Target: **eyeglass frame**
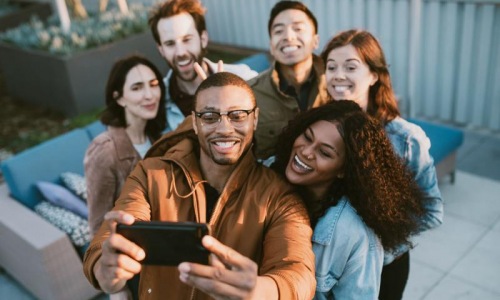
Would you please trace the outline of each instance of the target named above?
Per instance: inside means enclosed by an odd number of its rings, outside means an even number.
[[[240,109],[230,110],[225,112],[209,111],[203,111],[201,112],[193,111],[194,115],[199,118],[201,123],[203,126],[214,127],[218,126],[221,122],[222,120],[222,116],[225,116],[228,120],[232,126],[236,127],[243,126],[248,119],[245,119],[243,122],[239,123],[235,123],[229,118],[229,114],[235,112],[240,111],[245,112],[247,117],[252,113],[256,112],[257,106],[255,106],[251,109],[246,110],[244,109]],[[202,117],[202,116],[207,113],[212,113],[218,115],[218,119],[217,122],[216,122],[209,124],[204,123]]]

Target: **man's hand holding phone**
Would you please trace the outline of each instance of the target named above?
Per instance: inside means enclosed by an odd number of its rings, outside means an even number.
[[[178,268],[180,275],[179,277],[181,281],[205,292],[215,299],[278,299],[278,291],[276,283],[272,278],[265,276],[258,276],[258,267],[255,262],[239,253],[233,249],[221,243],[216,239],[210,236],[205,236],[202,240],[203,246],[212,253],[210,261],[210,265],[204,265],[185,262],[180,264]]]
[[[116,234],[116,227],[118,223],[130,225],[134,223],[134,217],[122,211],[110,211],[105,216],[105,222],[109,228],[111,235],[102,243],[102,255],[96,263],[94,267],[94,273],[99,283],[102,290],[108,293],[113,293],[117,292],[123,288],[128,280],[141,271],[141,265],[140,261],[145,258],[145,252],[140,247],[118,234]]]

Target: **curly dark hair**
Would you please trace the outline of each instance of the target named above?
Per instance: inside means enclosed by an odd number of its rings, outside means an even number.
[[[328,56],[332,50],[348,45],[352,45],[357,51],[359,55],[368,66],[371,72],[378,74],[379,79],[369,90],[369,96],[367,112],[382,122],[382,124],[386,124],[395,118],[400,115],[396,97],[393,90],[388,66],[381,46],[377,39],[368,31],[353,29],[340,32],[333,37],[325,46],[321,54],[321,57],[326,65]]]
[[[127,127],[127,123],[125,117],[125,110],[117,101],[123,94],[123,90],[127,76],[130,70],[139,65],[143,65],[148,67],[154,72],[159,84],[161,92],[158,112],[155,118],[147,121],[145,131],[147,136],[154,141],[160,137],[162,132],[166,126],[165,93],[165,86],[160,72],[152,62],[141,56],[137,55],[132,55],[118,60],[113,66],[108,78],[105,95],[106,102],[106,106],[100,117],[102,124],[118,127]]]
[[[286,126],[279,139],[279,147],[276,156],[276,161],[273,166],[280,174],[284,175],[292,150],[295,140],[313,124],[321,120],[330,122],[336,126],[345,144],[344,177],[337,179],[332,183],[328,193],[321,199],[314,199],[305,186],[296,186],[303,199],[308,209],[313,227],[330,206],[335,206],[342,197],[346,196],[361,218],[380,238],[385,250],[394,250],[397,245],[404,244],[411,246],[409,236],[418,232],[420,221],[425,212],[422,194],[412,175],[403,162],[393,149],[392,145],[379,121],[371,117],[362,111],[358,104],[351,100],[331,101],[320,107],[311,109],[300,114]]]

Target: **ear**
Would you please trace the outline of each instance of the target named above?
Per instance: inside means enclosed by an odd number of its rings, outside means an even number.
[[[157,49],[158,49],[160,55],[164,58],[165,58],[165,53],[164,55],[163,49],[161,45],[157,45]]]
[[[320,41],[319,34],[315,34],[313,38],[313,42],[314,48],[315,50],[319,48],[319,43]]]
[[[254,112],[254,132],[257,128],[259,113],[259,108],[257,107]]]
[[[117,100],[116,101],[118,104],[119,105],[125,108],[126,106],[126,105],[123,101],[123,97],[121,97],[117,99],[117,98],[119,95],[120,94],[116,91],[114,91],[113,94],[113,98]]]
[[[379,80],[379,76],[378,73],[372,72],[372,74],[373,78],[371,83],[370,86],[372,86]]]
[[[201,41],[201,44],[203,49],[207,48],[208,44],[208,40],[209,40],[208,36],[208,32],[205,30],[204,30],[201,35],[200,37]]]
[[[198,135],[198,130],[196,120],[196,116],[194,111],[192,111],[192,126],[196,135]]]

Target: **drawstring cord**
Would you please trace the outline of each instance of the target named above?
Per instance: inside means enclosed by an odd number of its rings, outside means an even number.
[[[192,191],[186,195],[180,195],[178,191],[176,186],[173,168],[171,169],[172,177],[171,177],[173,180],[174,178],[172,186],[173,185],[174,192],[177,196],[182,198],[184,199],[189,197],[193,195],[197,188],[199,184],[202,184],[207,182],[209,181],[203,180],[196,182],[194,187]]]

